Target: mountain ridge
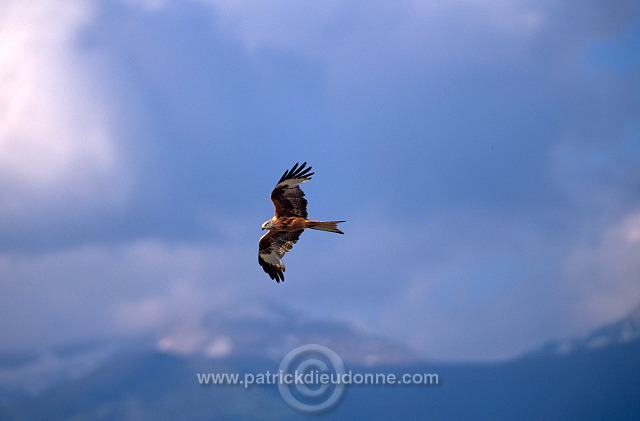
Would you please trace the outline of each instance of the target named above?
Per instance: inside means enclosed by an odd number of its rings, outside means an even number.
[[[525,357],[536,357],[548,355],[561,355],[595,349],[617,344],[621,344],[640,339],[640,304],[620,319],[604,325],[595,329],[581,337],[552,340],[524,354]]]

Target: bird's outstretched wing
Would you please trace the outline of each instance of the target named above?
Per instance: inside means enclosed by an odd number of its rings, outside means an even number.
[[[274,189],[271,194],[271,199],[274,205],[276,217],[301,217],[306,219],[308,215],[307,210],[307,201],[304,197],[304,192],[300,189],[299,184],[309,180],[314,173],[310,172],[312,167],[305,168],[306,161],[300,167],[297,162],[290,170],[285,172]]]
[[[275,231],[271,230],[261,237],[259,244],[259,250],[258,261],[268,275],[277,282],[284,281],[284,274],[285,268],[284,264],[281,260],[285,253],[291,250],[293,246],[298,240],[301,234],[305,230],[291,231]]]

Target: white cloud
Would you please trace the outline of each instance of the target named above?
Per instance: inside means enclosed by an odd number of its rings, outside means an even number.
[[[393,279],[394,297],[383,303],[378,318],[368,319],[369,326],[407,343],[427,356],[436,359],[465,360],[498,360],[516,356],[549,340],[577,337],[625,315],[640,303],[640,263],[637,258],[640,254],[640,212],[634,211],[615,221],[593,226],[576,237],[568,237],[545,231],[536,224],[485,215],[463,216],[453,213],[447,218],[429,219],[428,225],[441,228],[413,228],[430,240],[419,247],[424,251],[424,261],[401,265],[405,271],[410,271],[408,279]],[[446,252],[439,257],[427,244],[440,244]],[[401,233],[399,227],[397,235],[416,245],[411,233]],[[476,233],[465,230],[475,224]]]
[[[255,284],[245,281],[251,277],[248,273],[259,271],[257,264],[248,268],[239,258],[238,244],[221,247],[166,243],[154,241],[140,241],[116,246],[87,246],[35,255],[5,254],[0,262],[0,335],[3,339],[0,345],[0,351],[46,348],[72,342],[136,336],[159,339],[168,332],[180,331],[182,327],[195,325],[205,313],[213,309],[217,311],[239,311],[252,305],[258,294],[268,292],[269,283]]]
[[[638,281],[640,274],[640,239],[637,234],[640,230],[640,211],[633,211],[617,221],[611,221],[602,232],[585,236],[569,251],[564,270],[564,282],[562,286],[567,294],[573,298],[574,302],[568,314],[573,329],[584,332],[592,328],[594,324],[608,323],[624,316],[640,302],[640,285]]]
[[[52,205],[62,202],[79,206],[89,203],[119,203],[125,199],[128,182],[111,127],[112,116],[86,60],[82,59],[77,51],[77,34],[92,16],[91,2],[69,1],[63,7],[53,2],[37,0],[23,1],[3,2],[0,18],[0,84],[3,88],[0,104],[0,209],[5,218],[20,218],[25,212],[44,207],[50,212]]]

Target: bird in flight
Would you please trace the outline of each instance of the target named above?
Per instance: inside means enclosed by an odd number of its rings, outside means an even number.
[[[304,229],[308,228],[344,234],[341,230],[337,229],[337,224],[346,221],[324,221],[308,220],[307,203],[304,192],[300,189],[299,184],[308,181],[314,173],[310,172],[313,167],[306,167],[306,161],[299,167],[297,162],[291,169],[286,171],[280,179],[271,194],[271,199],[274,205],[275,211],[274,216],[263,224],[261,229],[269,231],[259,239],[259,245],[258,262],[269,276],[277,282],[284,281],[285,266],[281,259],[289,251],[298,240]]]

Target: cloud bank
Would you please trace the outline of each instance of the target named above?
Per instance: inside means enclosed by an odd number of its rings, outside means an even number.
[[[89,338],[162,337],[182,326],[196,326],[212,308],[232,316],[266,302],[308,311],[311,317],[335,318],[413,346],[426,357],[441,359],[497,359],[512,356],[551,338],[578,334],[623,315],[640,301],[638,255],[640,200],[637,189],[639,144],[638,63],[615,61],[599,53],[601,44],[616,41],[624,51],[627,30],[638,20],[637,5],[632,1],[551,3],[535,1],[366,2],[138,1],[71,2],[65,9],[45,0],[2,5],[0,79],[7,88],[0,97],[0,300],[4,350],[32,349]],[[306,232],[287,260],[286,284],[271,285],[255,262],[259,226],[273,212],[267,194],[283,170],[306,159],[318,174],[305,187],[312,217],[348,220],[344,238]]]

